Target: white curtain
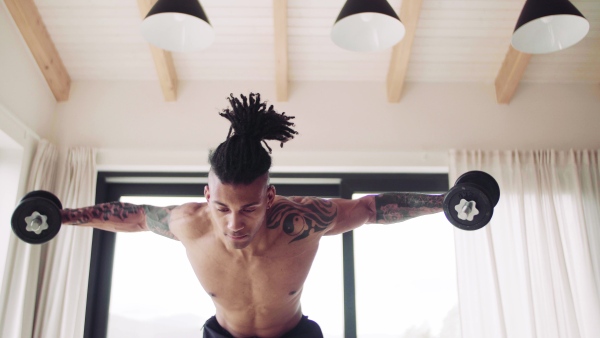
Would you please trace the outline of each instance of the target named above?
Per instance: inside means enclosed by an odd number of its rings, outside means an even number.
[[[8,251],[6,268],[2,286],[0,309],[0,337],[5,338],[14,338],[31,337],[34,319],[34,310],[36,299],[37,287],[42,248],[40,245],[30,245],[18,239],[15,235],[11,234]],[[58,154],[57,148],[45,140],[39,140],[35,155],[30,168],[27,186],[27,191],[40,190],[55,191]]]
[[[61,338],[82,337],[84,332],[85,310],[93,229],[67,226],[63,226],[59,234],[51,241],[42,245],[30,245],[19,240],[13,235],[10,243],[6,283],[2,290],[7,299],[0,304],[2,331],[2,338],[44,337]],[[40,141],[29,177],[28,191],[40,189],[56,192],[64,208],[73,208],[94,205],[95,197],[97,171],[95,161],[96,153],[94,149],[84,148],[69,149],[61,181],[56,181],[57,153],[55,147],[45,141]]]
[[[561,151],[548,150],[544,151],[451,151],[450,156],[450,178],[452,185],[459,175],[470,170],[481,170],[493,175],[501,187],[501,195],[490,224],[480,230],[470,231],[455,230],[460,315],[463,337],[538,337],[542,338],[565,337],[600,337],[600,164],[598,151],[581,150]]]
[[[38,300],[35,313],[34,338],[54,337],[59,338],[82,337],[84,332],[86,302],[93,229],[86,227],[63,226],[55,239],[48,243],[48,253],[45,266],[41,274]],[[95,160],[96,156],[96,150],[88,148],[69,149],[65,170],[59,185],[58,194],[64,208],[76,208],[94,205],[95,197],[97,173]]]

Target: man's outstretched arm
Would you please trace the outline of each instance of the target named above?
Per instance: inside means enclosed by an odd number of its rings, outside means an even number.
[[[419,193],[383,193],[385,194],[374,195],[376,214],[376,221],[369,223],[389,224],[404,221],[412,218],[435,213],[443,212],[443,203],[445,195],[431,195]]]
[[[88,207],[73,209],[65,209],[61,210],[62,224],[88,226],[104,230],[115,232],[124,232],[151,231],[166,237],[173,239],[177,239],[171,232],[169,228],[169,223],[172,210],[177,206],[159,207],[144,205],[136,205],[128,203],[116,202],[111,202]]]
[[[443,210],[443,202],[445,195],[432,195],[419,193],[405,192],[394,192],[375,195],[368,195],[355,200],[333,199],[334,204],[337,209],[338,216],[335,221],[327,232],[327,235],[340,234],[354,229],[364,224],[390,224],[405,221],[415,217],[442,212]]]

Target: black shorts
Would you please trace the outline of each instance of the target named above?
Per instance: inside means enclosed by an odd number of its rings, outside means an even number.
[[[323,335],[319,325],[315,321],[309,320],[307,316],[302,316],[300,322],[291,330],[281,336],[280,338],[323,338]],[[235,338],[230,333],[220,326],[214,315],[213,317],[209,318],[204,325],[204,329],[203,338]]]

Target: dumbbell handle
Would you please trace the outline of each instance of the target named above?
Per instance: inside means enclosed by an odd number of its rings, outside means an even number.
[[[33,231],[39,231],[43,224],[42,216],[37,216],[32,220],[31,220],[29,224]]]
[[[461,211],[463,213],[468,214],[472,211],[474,203],[473,201],[468,201],[463,207]]]

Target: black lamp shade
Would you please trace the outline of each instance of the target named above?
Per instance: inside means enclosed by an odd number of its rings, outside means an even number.
[[[334,43],[342,48],[353,51],[376,51],[386,49],[398,43],[404,36],[405,32],[405,28],[395,11],[391,7],[387,0],[347,0],[340,13],[332,29],[331,36]]]
[[[553,52],[567,48],[575,44],[585,37],[589,30],[589,23],[581,13],[572,3],[567,0],[527,0],[515,27],[511,42],[514,48],[525,53],[536,54],[540,54]]]
[[[214,40],[214,31],[201,5],[198,0],[158,0],[148,13],[142,23],[142,35],[148,42],[162,49],[170,51],[179,52],[194,51],[203,49],[209,46]]]

